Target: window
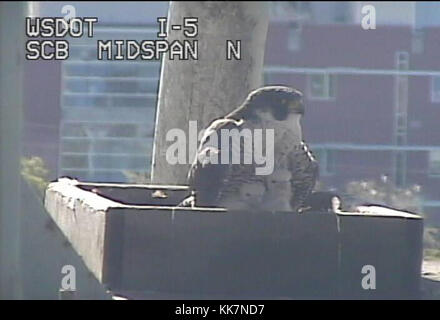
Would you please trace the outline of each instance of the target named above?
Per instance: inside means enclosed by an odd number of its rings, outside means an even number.
[[[296,51],[300,49],[301,41],[301,27],[300,25],[296,23],[292,23],[289,27],[288,36],[287,46],[289,51]]]
[[[422,30],[414,30],[412,36],[412,40],[411,44],[412,48],[412,53],[417,54],[422,54],[424,51],[424,34]]]
[[[433,76],[431,80],[431,101],[434,103],[439,103],[440,101],[440,76]]]
[[[397,51],[395,54],[395,63],[396,69],[401,70],[409,70],[409,53],[406,51]]]
[[[440,151],[438,150],[434,150],[436,151],[430,151],[429,156],[429,174],[431,175],[440,176]]]
[[[309,77],[309,97],[312,99],[323,100],[334,99],[336,95],[336,75],[330,74],[324,73],[326,74],[311,74]]]
[[[337,23],[345,23],[349,22],[350,14],[350,3],[340,2],[335,2],[334,5],[334,21]]]
[[[264,85],[267,85],[272,84],[273,78],[273,74],[270,73],[266,71],[263,74],[263,79]]]
[[[319,164],[319,171],[320,175],[324,176],[333,175],[335,172],[335,151],[333,150],[323,149],[313,150],[314,157],[315,155],[317,159]]]
[[[282,1],[278,2],[274,1],[271,4],[270,13],[274,20],[302,21],[310,19],[312,14],[311,7],[310,3],[303,1]]]

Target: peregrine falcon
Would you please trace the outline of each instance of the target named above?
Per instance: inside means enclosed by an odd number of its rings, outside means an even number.
[[[303,94],[295,89],[283,86],[267,86],[252,91],[241,105],[236,109],[223,117],[216,119],[205,129],[194,160],[188,173],[188,180],[191,190],[195,191],[196,206],[220,206],[229,209],[237,209],[266,208],[272,211],[298,211],[314,187],[318,172],[318,163],[303,140],[300,120],[304,112]],[[273,156],[273,170],[267,174],[256,174],[256,168],[260,165],[254,157],[250,163],[242,160],[258,147],[254,138],[251,152],[246,145],[246,138],[241,136],[238,144],[240,157],[240,162],[234,162],[231,150],[225,148],[222,133],[225,129],[230,131],[247,129],[254,132],[258,129],[266,132],[266,142],[268,135],[267,130],[271,128],[273,140],[269,145],[260,146],[260,151],[268,156]],[[225,162],[219,160],[223,156],[230,161]]]

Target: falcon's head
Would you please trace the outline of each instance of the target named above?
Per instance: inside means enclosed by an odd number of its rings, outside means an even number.
[[[304,109],[303,94],[298,90],[283,86],[266,86],[255,90],[250,93],[242,105],[228,115],[228,117],[241,118],[248,120],[252,120],[261,118],[261,114],[269,113],[274,121],[286,121],[291,115],[298,117],[302,116],[304,113]]]
[[[305,110],[303,98],[303,94],[298,90],[289,87],[281,86],[266,86],[255,90],[250,93],[242,105],[228,115],[227,118],[233,118],[237,120],[241,119],[252,122],[264,128],[271,128],[275,129],[275,136],[282,137],[282,134],[288,130],[292,133],[292,144],[299,144],[302,139],[301,119]]]

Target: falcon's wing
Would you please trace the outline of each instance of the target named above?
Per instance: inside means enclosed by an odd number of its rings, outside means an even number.
[[[217,201],[220,193],[225,187],[226,179],[231,170],[231,161],[227,164],[221,164],[221,151],[220,130],[234,128],[240,125],[241,123],[231,119],[218,119],[211,123],[205,131],[200,143],[197,153],[188,173],[188,182],[191,189],[196,191],[196,202],[198,206],[214,206],[218,205]],[[218,159],[217,163],[210,163],[210,154],[217,154]],[[213,140],[217,138],[217,143]]]
[[[301,148],[292,152],[289,161],[289,168],[292,174],[291,183],[292,191],[291,206],[294,211],[298,211],[304,203],[306,199],[311,193],[314,187],[319,174],[319,168],[318,163],[314,156],[313,156],[305,142],[301,142]]]

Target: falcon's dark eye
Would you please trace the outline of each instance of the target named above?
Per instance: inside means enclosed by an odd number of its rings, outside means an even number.
[[[275,120],[282,121],[286,119],[288,115],[288,105],[286,104],[281,104],[273,108],[272,109],[272,114]]]
[[[246,197],[250,197],[252,195],[250,193],[246,193],[245,195]]]

